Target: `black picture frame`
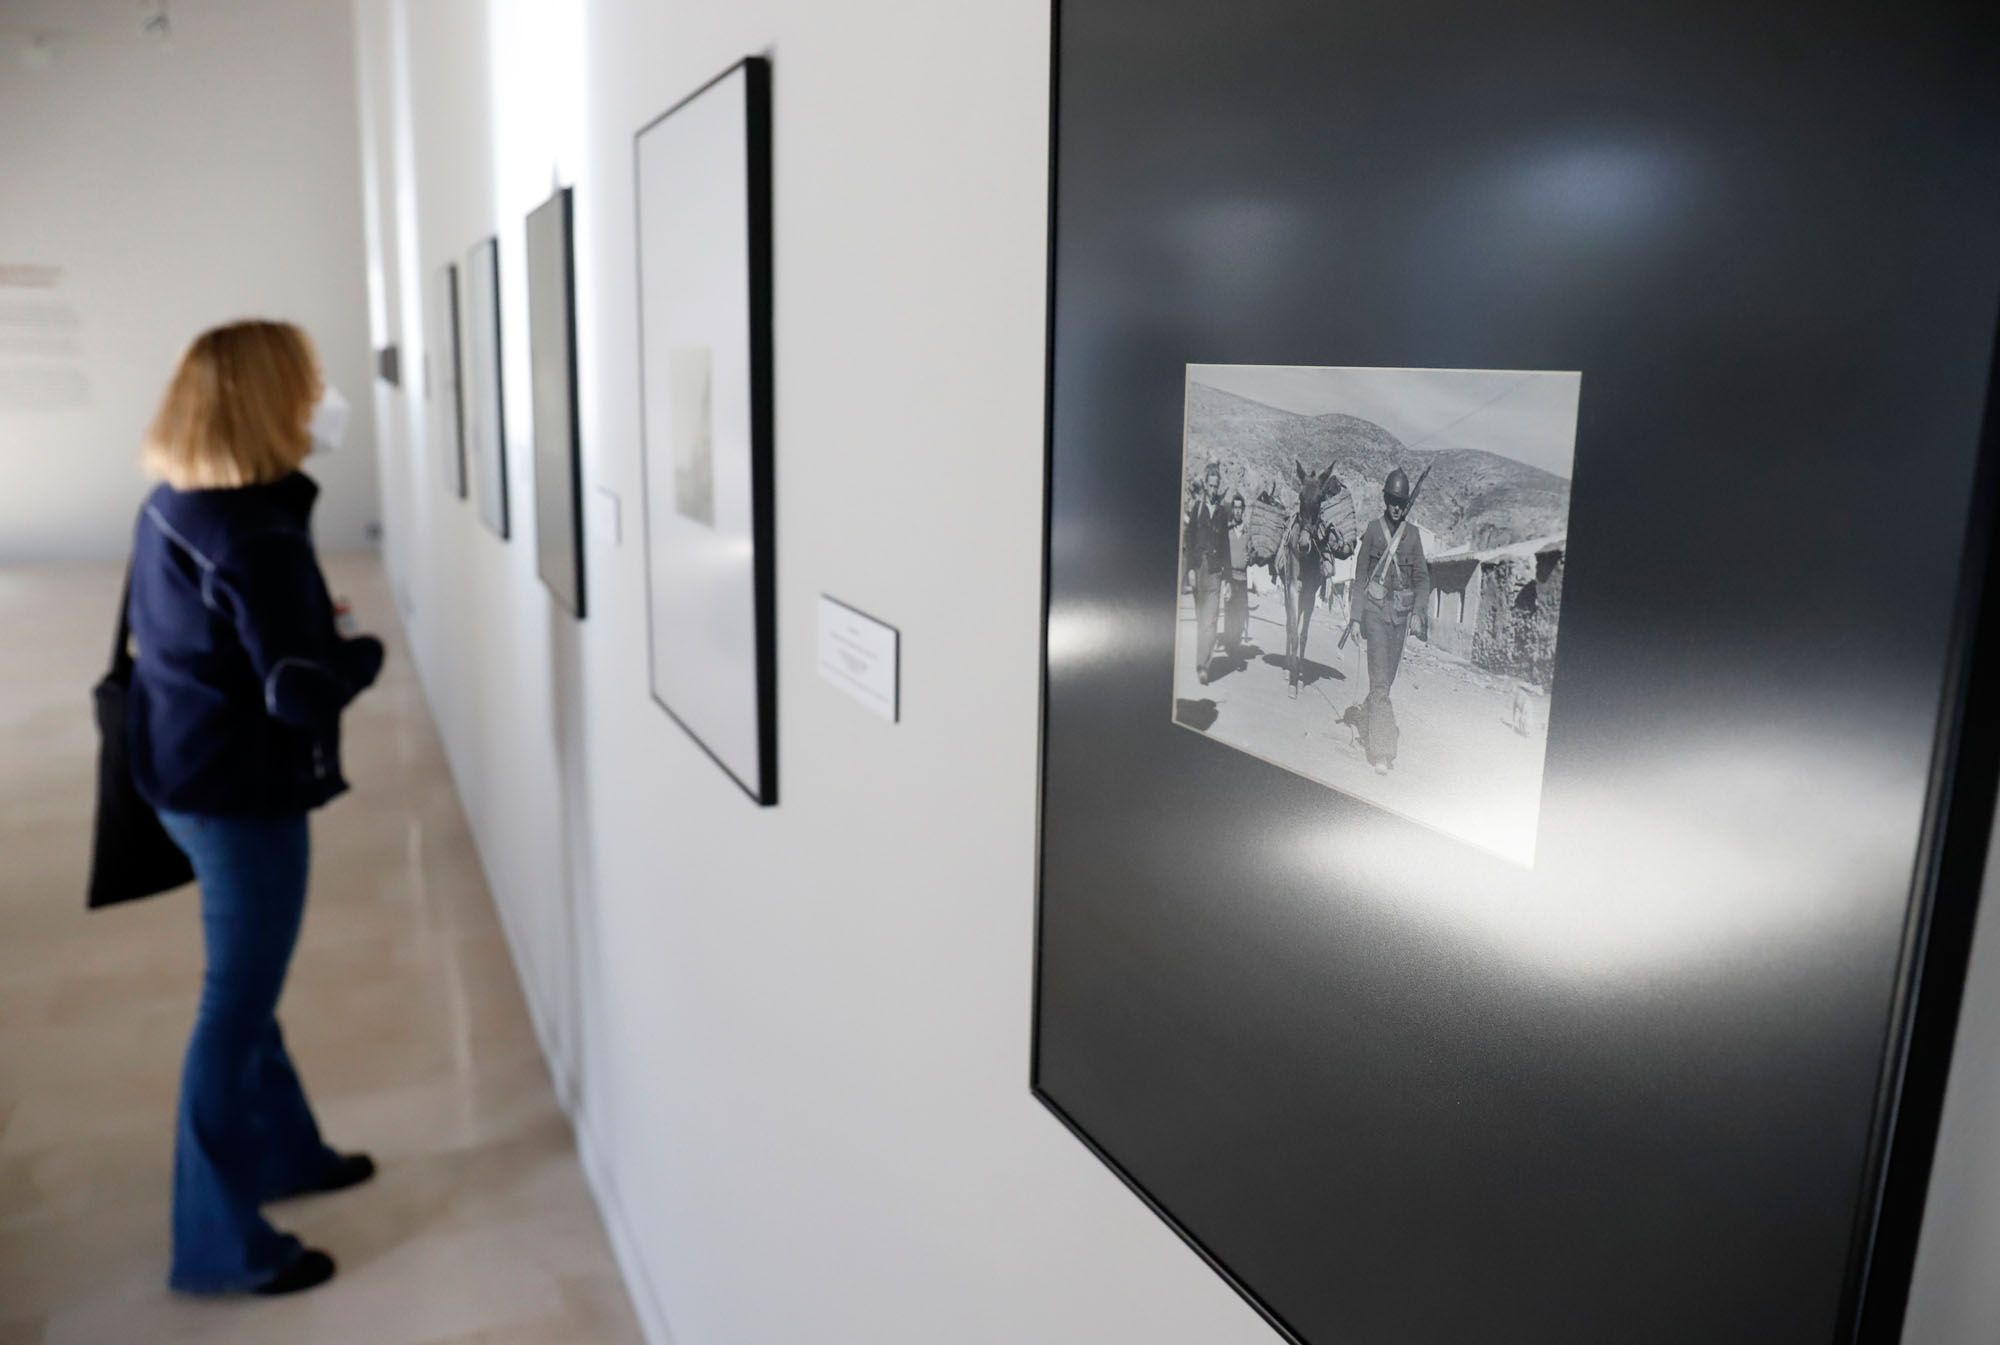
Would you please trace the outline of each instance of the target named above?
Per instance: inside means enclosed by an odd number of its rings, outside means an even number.
[[[635,131],[633,140],[635,234],[641,386],[641,446],[647,566],[649,693],[654,701],[759,807],[778,802],[778,729],[776,652],[773,279],[771,61],[761,56],[747,56],[726,69]],[[742,187],[740,228],[731,246],[741,246],[742,273],[728,303],[741,303],[741,347],[730,347],[723,359],[741,361],[744,417],[740,479],[748,490],[740,523],[751,554],[740,597],[747,605],[747,648],[727,650],[730,659],[747,664],[747,708],[730,724],[661,685],[686,667],[687,652],[662,650],[673,625],[662,605],[674,601],[687,567],[662,563],[680,512],[654,500],[656,491],[678,486],[678,473],[654,461],[658,454],[678,451],[672,435],[651,420],[667,410],[666,372],[654,364],[669,357],[674,337],[663,312],[653,314],[649,332],[649,283],[688,260],[682,249],[658,248],[648,270],[647,158],[650,138],[683,123],[675,121],[699,104],[711,109],[734,92],[740,96]],[[669,193],[651,209],[674,210],[688,192]],[[714,467],[708,465],[711,519],[713,525]]]
[[[1841,1338],[1862,1345],[1896,1345],[1903,1336],[1983,886],[1994,857],[1994,818],[2000,802],[2000,701],[1974,692],[2000,683],[2000,333],[1996,333],[1978,465],[1970,500],[1946,677],[1938,707],[1937,736],[1919,860],[1900,959],[1901,990],[1887,1045],[1870,1145],[1870,1183],[1857,1214],[1841,1311]]]
[[[1860,1010],[1871,1001],[1855,993],[1838,1008],[1867,1026],[1830,1025],[1836,1011],[1820,1004],[1781,1016],[1757,1030],[1801,1033],[1800,1051],[1835,1044],[1871,1068],[1840,1073],[1851,1107],[1815,1116],[1816,1129],[1785,1134],[1778,1119],[1770,1141],[1719,1141],[1689,1162],[1699,1188],[1687,1210],[1725,1188],[1728,1164],[1743,1152],[1771,1153],[1790,1161],[1780,1140],[1815,1152],[1791,1176],[1847,1174],[1800,1190],[1801,1201],[1826,1201],[1849,1212],[1814,1227],[1811,1260],[1780,1236],[1757,1247],[1762,1256],[1744,1257],[1744,1283],[1720,1284],[1700,1273],[1758,1219],[1800,1215],[1770,1202],[1762,1173],[1742,1173],[1738,1224],[1688,1218],[1681,1209],[1634,1207],[1633,1219],[1658,1224],[1633,1238],[1659,1252],[1659,1278],[1633,1271],[1613,1251],[1589,1245],[1597,1227],[1555,1217],[1588,1202],[1574,1191],[1555,1187],[1538,1192],[1551,1209],[1517,1210],[1523,1241],[1551,1232],[1544,1253],[1565,1263],[1563,1309],[1571,1326],[1526,1335],[1523,1321],[1540,1304],[1482,1298],[1481,1268],[1456,1259],[1461,1246],[1480,1243],[1465,1227],[1434,1219],[1436,1252],[1422,1260],[1324,1260],[1320,1271],[1365,1311],[1393,1298],[1424,1323],[1385,1328],[1381,1316],[1326,1325],[1341,1314],[1331,1297],[1271,1294],[1270,1249],[1299,1228],[1297,1208],[1276,1187],[1244,1184],[1243,1203],[1263,1202],[1277,1221],[1245,1239],[1241,1231],[1260,1217],[1255,1208],[1218,1237],[1214,1187],[1196,1191],[1203,1215],[1161,1189],[1167,1173],[1183,1193],[1196,1189],[1186,1174],[1197,1163],[1236,1173],[1238,1155],[1202,1145],[1189,1128],[1147,1132],[1130,1111],[1117,1114],[1114,1094],[1145,1095],[1162,1074],[1109,1048],[1076,1047],[1081,1030],[1109,1044],[1145,1036],[1144,1020],[1173,990],[1215,1001],[1214,979],[1234,972],[1221,960],[1202,965],[1200,982],[1171,966],[1190,941],[1163,934],[1131,914],[1150,909],[1160,922],[1182,921],[1216,942],[1218,904],[1193,898],[1158,844],[1183,819],[1177,813],[1140,824],[1093,813],[1089,856],[1064,805],[1088,793],[1071,778],[1087,745],[1124,782],[1149,777],[1131,761],[1165,760],[1164,753],[1125,753],[1122,726],[1085,716],[1105,703],[1074,690],[1088,657],[1115,665],[1145,622],[1088,574],[1122,565],[1122,552],[1142,550],[1150,557],[1171,543],[1118,533],[1128,526],[1117,492],[1138,490],[1131,477],[1139,450],[1104,446],[1125,432],[1120,419],[1143,422],[1155,440],[1169,417],[1133,396],[1138,388],[1165,390],[1185,362],[1354,363],[1529,368],[1456,356],[1429,357],[1420,323],[1379,318],[1393,301],[1424,311],[1438,346],[1463,351],[1484,339],[1484,328],[1512,329],[1507,338],[1539,351],[1583,350],[1588,356],[1568,365],[1551,353],[1533,367],[1583,367],[1590,403],[1577,460],[1589,477],[1578,507],[1580,559],[1626,576],[1640,569],[1611,545],[1615,526],[1641,518],[1665,479],[1621,436],[1640,390],[1618,388],[1623,351],[1592,343],[1583,297],[1552,301],[1532,328],[1496,301],[1501,287],[1485,268],[1553,264],[1545,254],[1525,265],[1507,250],[1534,244],[1471,212],[1418,214],[1420,202],[1470,199],[1450,166],[1470,156],[1438,138],[1442,126],[1466,138],[1510,134],[1552,109],[1574,116],[1602,101],[1581,70],[1625,68],[1616,57],[1672,72],[1650,88],[1620,88],[1627,123],[1599,122],[1643,145],[1661,125],[1699,141],[1753,96],[1757,61],[1783,63],[1775,31],[1796,15],[1697,15],[1655,4],[1597,23],[1583,5],[1559,3],[1486,20],[1468,5],[1368,5],[1339,14],[1268,0],[1202,17],[1189,10],[1165,17],[1139,0],[1059,0],[1053,5],[1040,742],[1031,1093],[1288,1342],[1317,1345],[1340,1339],[1535,1339],[1543,1345],[1617,1338],[1630,1341],[1821,1340],[1886,1345],[1900,1338],[1982,879],[1990,857],[2000,747],[2000,706],[1973,688],[2000,684],[2000,334],[1995,334],[1993,226],[2000,201],[1990,182],[1964,201],[1960,246],[1926,254],[1931,273],[1905,280],[1927,294],[1959,292],[1948,333],[1920,324],[1896,327],[1898,367],[1924,380],[1927,423],[1951,432],[1926,438],[1922,467],[1910,470],[1948,481],[1921,569],[1931,582],[1922,672],[1874,663],[1853,676],[1906,699],[1905,710],[1933,703],[1912,688],[1935,687],[1934,711],[1913,737],[1928,742],[1929,767],[1907,837],[1907,882],[1877,888],[1879,909],[1900,902],[1895,937],[1879,936],[1870,948],[1891,988],[1879,1019]],[[1599,1131],[1569,1132],[1575,1118],[1617,1117],[1656,1144],[1687,1143],[1691,1132],[1648,1123],[1628,1098],[1587,1096],[1564,1071],[1582,1068],[1530,1050],[1527,1017],[1493,1023],[1494,1043],[1484,1058],[1451,1056],[1453,1064],[1546,1081],[1548,1111],[1535,1170],[1577,1174],[1625,1153]],[[1299,348],[1310,322],[1274,287],[1262,301],[1283,315],[1261,330],[1217,277],[1256,276],[1241,250],[1224,259],[1238,267],[1208,269],[1160,220],[1186,227],[1203,206],[1248,200],[1268,208],[1243,231],[1242,248],[1269,252],[1293,289],[1326,290],[1324,344]],[[1364,1081],[1405,1080],[1410,1095],[1377,1107],[1355,1130],[1383,1134],[1380,1120],[1398,1106],[1412,1131],[1448,1133],[1426,1076],[1452,1038],[1450,1017],[1415,997],[1397,1004],[1409,1041],[1376,1038],[1388,1062]],[[1628,656],[1644,630],[1614,618],[1608,593],[1617,586],[1582,569],[1564,638],[1584,650],[1566,674],[1586,683],[1633,666]],[[1220,766],[1182,746],[1175,763],[1227,771],[1233,787],[1269,795],[1266,845],[1291,857],[1309,809],[1346,826],[1378,825],[1357,808],[1316,799],[1299,785],[1261,778],[1255,767]],[[1775,398],[1787,354],[1795,363],[1836,358],[1802,336],[1844,329],[1849,312],[1786,273],[1771,288],[1798,305],[1778,318],[1786,331],[1802,333],[1795,351],[1767,350],[1771,383],[1730,383],[1742,402]],[[1952,75],[1929,92],[1990,132],[1995,104],[1964,73],[1991,61],[1991,33],[1951,54],[1932,31],[1905,58]],[[1462,250],[1435,264],[1481,298],[1474,323],[1420,289],[1422,270],[1398,270],[1403,257],[1365,252],[1397,235]],[[1928,169],[1937,179],[1962,179],[1942,170],[1956,155],[1992,152],[1990,133],[1983,145],[1907,138],[1879,158],[1841,155],[1840,173]],[[1258,1173],[1285,1172],[1302,1186],[1336,1169],[1374,1195],[1388,1159],[1383,1152],[1336,1151],[1326,1163],[1282,1166],[1287,1150]],[[1071,988],[1086,983],[1102,1017],[1084,1029],[1065,1027],[1061,1078],[1052,1077],[1052,965]],[[1250,868],[1240,904],[1288,898],[1304,861],[1261,858],[1244,842],[1219,843]],[[1411,965],[1440,1005],[1487,1006],[1509,1002],[1468,963],[1451,978],[1437,965]],[[1565,769],[1578,769],[1589,734],[1607,734],[1616,718],[1593,701],[1594,684],[1575,691],[1577,708],[1562,736]],[[1917,30],[1864,38],[1888,7],[1857,13],[1857,29],[1829,46],[1828,69],[1870,60]],[[1814,174],[1827,161],[1816,147],[1771,175],[1795,201],[1840,192],[1838,173]],[[1343,1244],[1357,1246],[1398,1233],[1378,1198],[1324,1204],[1327,1222],[1378,1216]],[[1744,61],[1710,77],[1690,74],[1692,47],[1716,49],[1713,28],[1742,27]],[[1155,1111],[1250,1110],[1283,1098],[1278,1088],[1257,1096],[1175,1097]],[[1691,967],[1686,1012],[1711,1014],[1704,1022],[1748,1035],[1748,1004],[1732,1012],[1690,987],[1704,973]],[[1378,911],[1377,926],[1396,918],[1382,893],[1359,882],[1325,881],[1326,898]],[[1780,270],[1795,235],[1731,240],[1759,264]],[[1698,285],[1683,288],[1688,311],[1653,312],[1664,330],[1679,322],[1713,335]],[[1665,295],[1673,288],[1642,286],[1602,255],[1591,256],[1593,285]],[[1825,514],[1776,524],[1781,545],[1802,546],[1832,531]],[[1580,1042],[1609,1036],[1583,1009],[1544,1022]],[[1051,908],[1074,900],[1086,885],[1151,890],[1091,903],[1082,915]],[[1399,1219],[1423,1219],[1451,1206],[1451,1192],[1417,1191]],[[1421,843],[1417,862],[1444,855],[1447,878],[1473,871],[1444,841]],[[1452,1334],[1433,1329],[1458,1299],[1481,1323]],[[1668,1189],[1663,1161],[1646,1173],[1618,1172],[1635,1189]],[[1652,1064],[1660,1078],[1690,1065],[1693,1054],[1662,1049]],[[1884,248],[1911,243],[1885,215],[1870,222]],[[1344,986],[1327,998],[1378,1011],[1384,1002]],[[1372,138],[1342,143],[1326,140],[1329,125],[1366,127]],[[1112,637],[1087,642],[1051,632],[1096,623]],[[1651,220],[1601,225],[1605,235],[1633,240]],[[1092,1091],[1078,1084],[1094,1060],[1115,1082]],[[1195,153],[1169,153],[1166,136],[1208,137]],[[1109,275],[1065,269],[1115,256],[1126,260]],[[1827,629],[1787,624],[1784,637],[1823,641]],[[1174,294],[1174,286],[1205,295],[1212,319]],[[1634,1011],[1634,1031],[1663,1034],[1665,1023]],[[1223,1039],[1234,1024],[1196,1021],[1194,1030]],[[1339,200],[1365,202],[1375,219],[1361,223]],[[1910,295],[1888,291],[1896,312],[1922,308]],[[1305,1034],[1326,1022],[1272,1025],[1272,1032]],[[1294,961],[1266,974],[1295,979],[1308,974]],[[1760,1090],[1733,1099],[1744,1110],[1772,1095]],[[1274,245],[1257,228],[1297,230]],[[1483,1175],[1504,1187],[1511,1174],[1489,1165]],[[1406,958],[1423,940],[1412,937],[1392,949]],[[1760,650],[1784,657],[1779,639],[1769,635]],[[1135,52],[1130,33],[1146,31],[1153,40]],[[1454,84],[1455,61],[1478,69]],[[1729,1098],[1709,1113],[1726,1126]],[[1468,1197],[1468,1219],[1491,1208]],[[1460,1105],[1476,1109],[1478,1088],[1468,1089]],[[1315,203],[1330,221],[1316,236]],[[1338,1151],[1339,1132],[1324,1131],[1324,1144]],[[1652,95],[1680,79],[1673,99]],[[1170,209],[1163,192],[1187,191]],[[1852,614],[1858,632],[1875,614]],[[1392,888],[1391,898],[1407,897],[1411,883]],[[1069,993],[1066,1014],[1082,995]]]
[[[473,245],[465,260],[468,317],[465,367],[469,370],[470,394],[463,399],[465,434],[470,443],[471,472],[481,520],[503,542],[511,537],[511,512],[508,479],[502,308],[497,235]]]
[[[437,372],[429,387],[443,419],[441,462],[448,491],[459,500],[467,499],[469,491],[464,421],[461,317],[457,263],[445,262],[433,271],[433,368]]]
[[[538,574],[557,602],[580,621],[586,616],[585,555],[573,245],[574,210],[572,188],[561,187],[526,217],[525,230],[534,426],[536,545]]]

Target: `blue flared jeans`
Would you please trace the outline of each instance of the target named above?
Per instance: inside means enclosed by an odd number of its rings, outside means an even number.
[[[260,1213],[260,1204],[309,1188],[323,1178],[338,1156],[323,1143],[274,1015],[301,924],[309,863],[308,823],[304,814],[274,818],[215,817],[163,812],[160,818],[174,841],[188,854],[200,885],[206,968],[200,1003],[184,1066],[177,1122],[172,1221],[171,1287],[189,1293],[225,1293],[252,1289],[270,1279],[300,1253],[298,1240],[273,1228]]]

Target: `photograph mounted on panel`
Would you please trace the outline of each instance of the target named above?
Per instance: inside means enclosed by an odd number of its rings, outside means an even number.
[[[1186,373],[1173,719],[1180,726],[1527,866],[1534,860],[1561,604],[1580,377],[1578,373],[1190,364]]]
[[[440,461],[447,489],[460,500],[468,493],[461,373],[461,325],[456,263],[446,263],[434,270],[428,307],[430,318],[429,392],[434,405],[434,425],[440,447]]]
[[[526,249],[533,416],[537,571],[559,603],[580,619],[585,615],[580,439],[576,395],[576,337],[574,291],[572,190],[564,187],[526,218]]]
[[[684,516],[712,528],[715,522],[712,411],[712,352],[705,346],[687,346],[675,348],[668,353],[676,509]]]
[[[497,238],[489,238],[472,248],[466,259],[466,354],[468,395],[464,400],[466,426],[480,515],[488,527],[504,540],[510,533],[506,459]]]
[[[774,593],[769,64],[749,57],[643,128],[634,137],[651,694],[664,710],[760,805],[776,802],[776,702]]]

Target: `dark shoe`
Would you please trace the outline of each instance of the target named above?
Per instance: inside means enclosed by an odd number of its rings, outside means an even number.
[[[316,1249],[305,1249],[274,1277],[256,1288],[253,1292],[262,1296],[282,1296],[305,1291],[323,1284],[333,1278],[336,1271],[335,1263],[327,1253]]]
[[[319,1184],[312,1189],[314,1193],[327,1193],[342,1190],[365,1183],[377,1173],[376,1165],[370,1155],[358,1152],[340,1156],[337,1162]]]
[[[302,1196],[335,1192],[359,1185],[371,1179],[376,1174],[376,1165],[367,1153],[339,1155],[336,1160],[317,1181],[273,1197],[273,1201],[286,1200]]]

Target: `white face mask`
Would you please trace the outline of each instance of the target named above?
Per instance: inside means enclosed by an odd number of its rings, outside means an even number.
[[[313,450],[322,453],[332,452],[340,446],[344,440],[350,415],[350,405],[336,387],[326,384],[308,419],[308,431]]]

